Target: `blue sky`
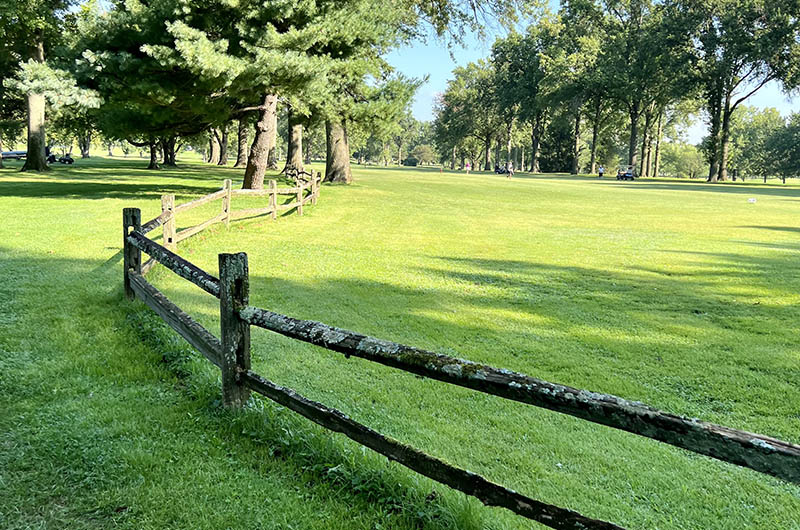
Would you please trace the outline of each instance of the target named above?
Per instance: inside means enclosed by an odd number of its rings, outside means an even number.
[[[465,46],[448,49],[444,43],[432,39],[425,43],[414,43],[396,50],[387,56],[387,60],[400,72],[408,76],[419,78],[429,76],[429,81],[419,88],[412,109],[414,116],[419,120],[428,121],[433,119],[433,105],[436,95],[446,90],[447,80],[452,78],[452,70],[457,66],[461,66],[478,59],[488,57],[492,43],[496,37],[506,35],[507,31],[501,28],[489,35],[485,42],[473,37],[467,37]],[[746,104],[763,108],[775,107],[785,116],[793,112],[800,112],[800,95],[791,100],[784,95],[778,83],[773,82],[763,88],[748,100]],[[695,124],[687,131],[688,139],[691,143],[698,143],[707,130],[705,124],[698,118]]]

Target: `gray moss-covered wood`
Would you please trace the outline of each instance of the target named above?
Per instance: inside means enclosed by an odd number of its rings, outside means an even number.
[[[140,274],[131,273],[131,286],[137,297],[155,312],[191,345],[217,366],[221,366],[220,353],[222,349],[221,342],[202,326],[179,308],[153,286],[146,281]]]
[[[139,208],[123,208],[123,281],[125,294],[128,299],[134,299],[134,294],[130,282],[130,273],[141,273],[141,250],[128,242],[127,237],[132,233],[141,229],[141,214]]]
[[[800,446],[776,439],[663,412],[639,402],[631,401],[612,395],[582,390],[537,379],[518,373],[447,356],[329,326],[316,321],[296,319],[254,307],[247,307],[241,311],[242,318],[251,324],[346,355],[359,357],[423,376],[559,412],[654,439],[662,442],[778,477],[791,482],[800,483]]]
[[[249,388],[294,411],[314,422],[332,431],[341,433],[353,440],[423,475],[478,499],[486,505],[506,508],[518,514],[556,529],[607,530],[623,528],[611,523],[589,518],[570,510],[538,501],[492,482],[481,476],[453,466],[443,461],[381,434],[351,419],[339,411],[307,399],[290,389],[275,384],[250,371],[242,373],[242,379]]]
[[[250,369],[250,325],[239,317],[239,310],[247,305],[249,298],[249,277],[247,256],[243,253],[218,255],[220,280],[220,311],[222,384],[223,404],[227,407],[237,408],[244,406],[249,398],[249,389],[241,382],[240,373]]]
[[[219,298],[219,279],[211,275],[203,270],[160,245],[152,241],[138,232],[131,232],[127,239],[132,245],[144,252],[175,273],[179,276],[188,280],[214,296]]]

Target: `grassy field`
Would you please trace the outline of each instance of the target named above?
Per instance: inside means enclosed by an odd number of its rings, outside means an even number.
[[[299,216],[245,221],[207,231],[186,244],[180,253],[212,273],[220,252],[248,252],[253,305],[523,372],[556,382],[638,400],[674,412],[800,442],[800,186],[709,184],[648,179],[631,183],[558,175],[505,177],[395,168],[357,168],[354,186],[324,186],[319,204]],[[140,206],[145,220],[158,214],[160,193],[177,193],[180,202],[218,188],[225,177],[241,182],[241,171],[186,163],[178,170],[147,172],[141,160],[91,159],[41,175],[18,174],[12,161],[0,178],[0,528],[233,528],[296,529],[531,528],[531,523],[498,509],[491,509],[395,465],[272,404],[257,400],[243,413],[222,410],[216,372],[139,303],[123,301],[121,283],[121,209]],[[634,529],[800,529],[800,487],[618,431],[351,359],[254,329],[254,369],[268,378],[343,411],[365,424],[533,497]],[[151,281],[212,330],[218,332],[216,300],[166,271],[155,269]],[[178,219],[186,227],[209,211]]]

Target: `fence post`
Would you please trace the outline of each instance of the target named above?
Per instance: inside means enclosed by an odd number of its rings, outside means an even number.
[[[303,182],[299,178],[296,182],[297,188],[297,194],[296,198],[297,202],[297,209],[298,215],[303,216],[303,193],[304,189]]]
[[[311,204],[316,206],[317,200],[318,184],[317,177],[317,173],[312,169],[311,182]]]
[[[223,188],[226,193],[222,201],[222,211],[225,216],[225,222],[226,228],[230,226],[231,212],[232,183],[231,179],[225,179],[224,181]]]
[[[220,300],[220,315],[222,354],[222,393],[224,406],[232,408],[241,408],[247,401],[250,394],[249,388],[241,384],[240,373],[250,369],[250,325],[240,318],[238,311],[249,303],[249,278],[247,256],[244,252],[236,254],[219,254]]]
[[[172,194],[167,194],[161,196],[162,202],[162,215],[167,214],[163,224],[163,246],[174,252],[177,246],[176,241],[176,224],[174,208],[175,204],[175,196]]]
[[[270,193],[269,197],[271,212],[271,218],[276,221],[277,217],[277,182],[272,178],[269,182],[269,187]]]
[[[123,257],[124,279],[124,289],[127,298],[131,300],[135,299],[135,294],[130,285],[129,271],[132,271],[141,274],[141,251],[136,247],[129,243],[127,239],[128,235],[133,231],[141,231],[141,216],[139,208],[123,208]]]

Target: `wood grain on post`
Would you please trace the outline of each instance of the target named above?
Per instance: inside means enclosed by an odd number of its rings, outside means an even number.
[[[224,182],[223,189],[225,192],[222,202],[222,212],[224,215],[225,225],[227,229],[230,225],[231,215],[231,211],[232,183],[231,179],[225,179]]]
[[[241,408],[249,399],[249,388],[242,383],[241,374],[250,369],[250,325],[239,316],[239,311],[247,305],[249,298],[249,280],[247,256],[244,252],[235,254],[219,254],[220,290],[220,317],[222,352],[221,358],[223,403],[225,407]]]
[[[371,429],[351,419],[339,411],[310,400],[289,389],[277,385],[249,371],[242,374],[246,386],[332,431],[341,433],[353,440],[421,474],[476,498],[488,506],[503,507],[523,516],[541,523],[551,528],[568,530],[621,530],[616,524],[586,517],[574,511],[538,501],[497,484],[479,475],[456,467]]]
[[[277,202],[277,182],[272,178],[269,182],[269,207],[271,210],[271,217],[273,220],[277,220],[277,209],[278,211]]]
[[[303,194],[304,188],[302,182],[298,180],[297,193],[296,195],[297,199],[297,209],[298,215],[303,216]]]
[[[166,248],[174,252],[177,247],[176,232],[175,205],[175,196],[172,194],[162,195],[162,216],[164,217],[163,228],[163,233],[162,240]]]
[[[126,297],[131,300],[135,299],[135,293],[131,287],[129,274],[130,272],[141,273],[141,250],[128,242],[128,237],[130,233],[141,230],[141,214],[139,208],[123,208],[123,215],[123,278]]]
[[[317,198],[318,188],[319,184],[316,172],[312,169],[311,182],[311,204],[315,206],[317,202]]]
[[[254,307],[247,307],[241,313],[242,318],[254,325],[337,352],[362,358],[419,375],[524,403],[552,410],[663,442],[668,444],[800,484],[800,446],[779,439],[726,427],[661,411],[642,403],[611,395],[579,389],[538,379],[522,374],[432,352],[330,326],[316,321],[296,319]]]

